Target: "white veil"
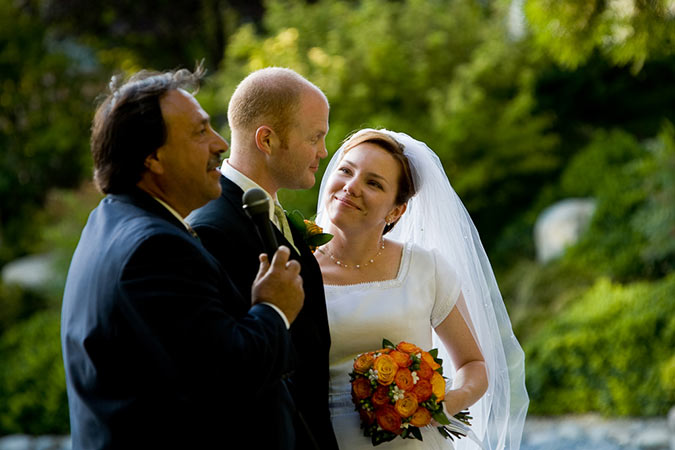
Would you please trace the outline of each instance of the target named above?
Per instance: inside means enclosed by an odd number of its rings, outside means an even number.
[[[525,386],[524,354],[515,336],[489,261],[480,240],[479,235],[466,209],[450,184],[437,155],[426,145],[405,134],[382,129],[377,131],[388,134],[404,146],[404,153],[410,163],[416,193],[408,202],[407,210],[393,229],[388,233],[388,237],[400,242],[412,242],[426,249],[437,249],[455,269],[461,281],[465,304],[457,306],[469,324],[473,325],[474,336],[480,345],[488,370],[488,388],[486,394],[470,408],[473,431],[482,442],[484,448],[492,450],[519,450],[529,400]],[[324,174],[320,189],[317,222],[320,226],[326,219],[323,213],[323,199],[328,178],[342,158],[344,144],[332,158]],[[440,340],[434,333],[434,347],[439,349],[439,355],[444,361],[444,375],[455,378],[451,361]],[[480,448],[473,442],[465,437],[454,442],[455,448],[459,450]]]

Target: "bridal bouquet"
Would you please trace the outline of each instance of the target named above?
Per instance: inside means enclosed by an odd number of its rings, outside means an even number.
[[[352,399],[361,419],[361,427],[364,431],[364,435],[370,437],[374,446],[393,440],[397,437],[422,440],[420,428],[429,425],[433,419],[441,425],[437,429],[446,438],[463,437],[470,425],[468,411],[463,411],[454,416],[454,420],[450,420],[443,411],[442,402],[445,395],[445,380],[443,376],[442,361],[437,358],[438,350],[424,351],[412,343],[400,342],[397,346],[383,338],[382,349],[361,354],[355,359],[351,373]]]

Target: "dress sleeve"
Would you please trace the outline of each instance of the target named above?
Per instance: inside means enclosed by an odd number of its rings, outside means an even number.
[[[448,315],[454,306],[459,296],[461,289],[460,281],[456,272],[443,256],[435,250],[432,252],[434,268],[435,268],[436,294],[431,316],[431,324],[433,328],[437,327]]]

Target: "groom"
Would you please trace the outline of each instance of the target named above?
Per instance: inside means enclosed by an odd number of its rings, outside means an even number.
[[[295,371],[286,382],[296,406],[295,429],[298,449],[337,449],[328,409],[329,365],[328,359],[330,340],[321,272],[313,255],[299,233],[290,227],[277,198],[278,189],[307,189],[313,186],[320,159],[326,157],[325,138],[328,131],[329,106],[325,95],[314,85],[292,70],[281,68],[267,68],[252,73],[241,82],[233,94],[228,107],[228,120],[232,132],[230,157],[221,167],[222,196],[190,215],[188,219],[199,235],[204,245],[221,263],[239,286],[242,293],[246,293],[256,275],[259,255],[264,249],[253,224],[242,209],[242,195],[248,188],[259,187],[267,193],[275,207],[269,211],[269,217],[275,227],[278,242],[291,248],[291,259],[300,261],[305,297],[304,307],[290,329],[295,351]]]

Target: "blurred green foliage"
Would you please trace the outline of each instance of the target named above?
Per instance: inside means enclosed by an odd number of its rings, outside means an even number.
[[[321,87],[331,102],[329,157],[348,134],[362,127],[384,127],[404,132],[426,142],[438,153],[453,184],[474,219],[494,265],[517,334],[526,349],[531,412],[543,414],[596,411],[611,415],[655,415],[675,401],[674,325],[672,319],[675,258],[675,87],[674,9],[668,2],[623,2],[526,0],[521,29],[514,25],[518,2],[463,0],[276,0],[267,2],[235,0],[163,1],[153,5],[125,0],[93,9],[83,0],[0,0],[0,267],[18,256],[36,252],[53,254],[57,267],[52,281],[40,291],[0,284],[0,433],[67,433],[67,407],[59,343],[59,307],[68,264],[88,214],[101,198],[89,181],[91,164],[88,148],[89,123],[98,97],[112,73],[128,74],[142,68],[166,69],[192,66],[204,57],[211,74],[197,97],[223,135],[227,137],[226,108],[233,89],[250,71],[272,65],[291,67]],[[594,197],[598,206],[586,234],[559,259],[542,264],[535,261],[532,228],[541,210],[568,197]],[[285,207],[313,215],[319,184],[309,191],[283,191],[280,195]]]
[[[69,423],[64,369],[61,355],[60,336],[60,313],[47,310],[38,313],[29,319],[18,324],[0,337],[0,357],[3,362],[0,366],[0,402],[3,406],[0,410],[0,428],[2,434],[17,433],[42,434],[63,434],[69,431]]]
[[[0,0],[0,7],[0,106],[0,218],[0,264],[27,251],[34,251],[35,235],[38,231],[31,217],[41,205],[49,189],[54,186],[70,187],[77,186],[90,165],[87,148],[89,121],[91,108],[86,91],[91,87],[82,71],[50,37],[48,27],[28,11],[14,7],[14,1]]]
[[[230,68],[217,74],[212,85],[200,94],[200,99],[207,109],[222,117],[234,87],[249,71],[272,65],[291,67],[311,80],[324,90],[331,104],[331,128],[327,142],[330,155],[349,133],[364,127],[382,127],[404,131],[425,142],[438,153],[456,189],[473,215],[488,245],[494,241],[503,225],[533,201],[532,187],[542,184],[559,168],[562,161],[556,154],[558,137],[546,131],[554,117],[548,113],[535,114],[534,82],[541,63],[535,60],[528,42],[510,40],[498,2],[487,8],[472,0],[412,0],[403,2],[323,0],[310,4],[301,1],[285,0],[270,3],[264,19],[264,33],[257,33],[253,26],[243,26],[232,37],[223,66]],[[281,197],[308,216],[315,212],[317,189],[308,193],[283,192]]]
[[[570,0],[525,0],[525,9],[534,37],[534,41],[561,64],[574,68],[588,59],[597,51],[617,65],[631,64],[634,72],[639,71],[647,59],[656,59],[663,55],[672,55],[675,38],[675,8],[671,0],[630,1]]]
[[[568,251],[565,257],[567,261],[587,270],[599,272],[621,281],[662,277],[675,269],[675,245],[673,237],[675,230],[675,137],[672,124],[667,123],[656,140],[640,145],[629,135],[618,133],[601,137],[576,156],[561,179],[568,192],[594,196],[597,200],[597,208],[589,229],[579,243]]]
[[[594,411],[613,416],[644,416],[665,415],[675,400],[672,378],[668,380],[668,375],[673,373],[673,350],[675,343],[675,273],[655,283],[637,283],[622,285],[602,278],[572,306],[556,315],[547,326],[526,342],[525,348],[527,359],[527,384],[532,400],[529,413],[546,414],[580,413]]]

